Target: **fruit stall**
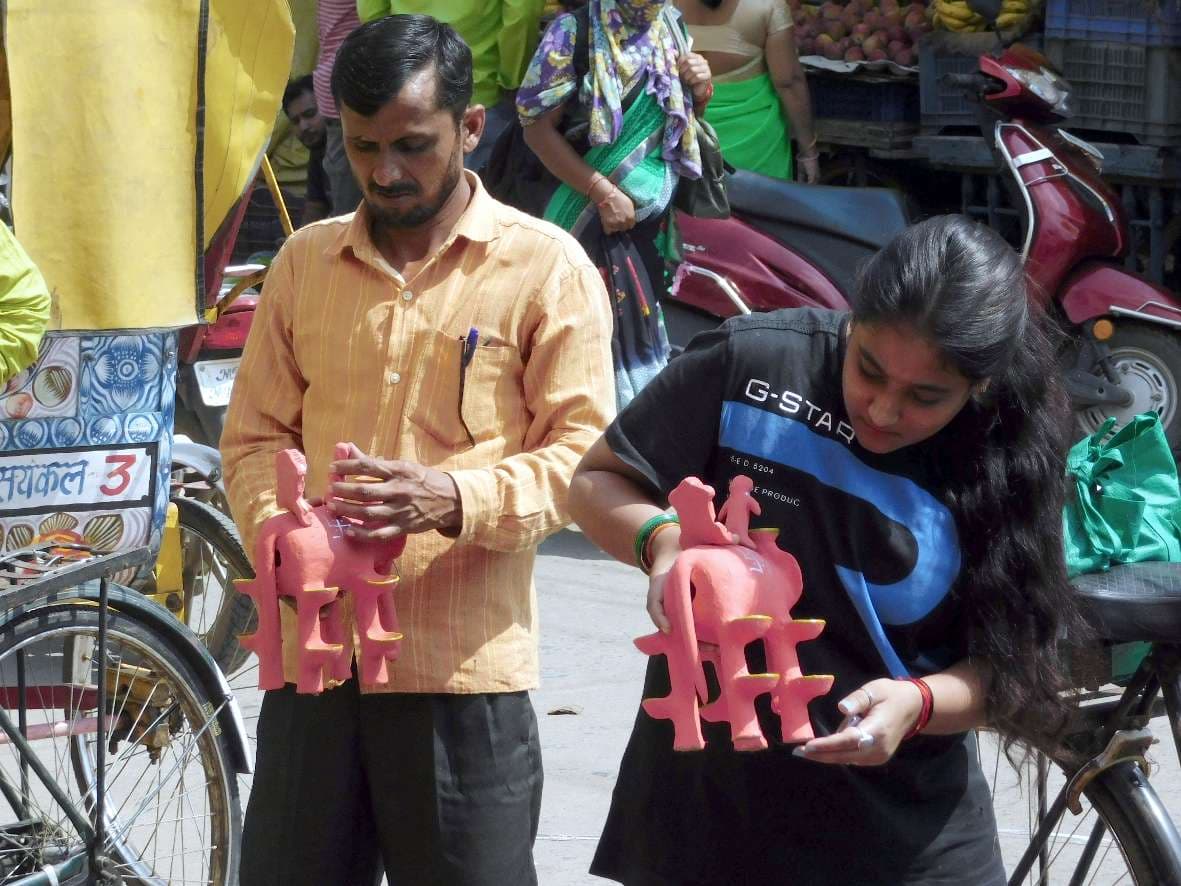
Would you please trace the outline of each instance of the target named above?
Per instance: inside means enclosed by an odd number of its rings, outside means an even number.
[[[980,57],[1017,41],[1041,51],[1070,86],[1064,129],[1098,147],[1103,155],[1103,177],[1119,191],[1134,239],[1127,264],[1154,281],[1181,292],[1181,0],[1002,0],[996,20],[987,22],[962,0],[903,1],[897,0],[852,0],[816,5],[790,0],[798,50],[808,77],[822,152],[822,174],[826,184],[899,187],[923,212],[962,211],[984,220],[1017,241],[1019,212],[1011,203],[979,124],[975,105],[944,77],[978,70]]]

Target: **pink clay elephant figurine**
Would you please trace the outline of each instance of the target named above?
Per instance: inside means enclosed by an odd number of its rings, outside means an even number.
[[[686,478],[669,497],[682,524],[681,551],[666,579],[663,604],[672,629],[667,635],[658,632],[638,639],[635,645],[648,655],[663,654],[667,657],[671,688],[669,696],[644,700],[643,706],[651,717],[674,721],[674,747],[678,750],[700,750],[705,747],[700,720],[730,723],[733,746],[739,751],[764,750],[768,745],[759,725],[754,702],[759,695],[770,692],[784,742],[804,742],[814,737],[806,704],[832,689],[832,675],[803,675],[796,650],[797,643],[817,638],[825,626],[822,620],[792,620],[790,611],[802,594],[802,577],[796,560],[777,546],[777,529],[747,529],[749,514],[758,514],[758,504],[749,496],[754,483],[740,476],[730,485],[733,498],[723,510],[726,528],[714,520],[713,489],[695,478]],[[768,673],[749,674],[745,656],[746,644],[761,638],[766,650]],[[722,691],[716,700],[699,708],[709,697],[703,663],[712,662]]]
[[[344,681],[352,675],[353,645],[342,611],[343,595],[350,596],[359,640],[359,677],[364,684],[388,683],[388,663],[398,657],[401,640],[393,595],[398,580],[393,562],[405,549],[404,535],[384,544],[359,541],[346,534],[350,522],[333,514],[325,505],[312,507],[304,496],[307,470],[305,455],[291,448],[276,453],[277,503],[287,510],[264,521],[255,544],[256,579],[235,581],[239,590],[252,598],[258,615],[256,633],[240,637],[241,646],[259,655],[259,689],[277,689],[284,685],[283,654],[279,596],[293,600],[297,618],[298,693],[321,693],[329,680]],[[348,458],[348,443],[336,445],[336,458]]]

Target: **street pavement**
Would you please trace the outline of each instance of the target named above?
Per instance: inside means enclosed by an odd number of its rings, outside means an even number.
[[[543,809],[535,853],[540,886],[584,886],[603,882],[586,873],[608,809],[620,759],[638,707],[646,658],[633,647],[631,639],[652,630],[643,607],[646,581],[638,571],[609,559],[575,531],[563,531],[544,543],[537,565],[536,580],[540,610],[542,685],[533,698],[538,717],[545,770]],[[1026,777],[1024,790],[1018,787],[1011,768],[1002,760],[998,768],[995,744],[982,740],[982,762],[987,773],[997,772],[996,804],[1002,848],[1010,864],[1029,840],[1027,826],[1032,781]],[[1162,742],[1155,748],[1152,780],[1174,819],[1181,821],[1181,772],[1164,720],[1157,720],[1152,727]],[[258,692],[242,690],[239,697],[249,717],[257,711]],[[1062,842],[1067,853],[1081,850],[1088,828]],[[1105,872],[1093,882],[1114,882]],[[243,781],[243,809],[249,782]],[[1114,868],[1114,858],[1108,857],[1107,867]],[[1050,882],[1068,882],[1055,876]]]

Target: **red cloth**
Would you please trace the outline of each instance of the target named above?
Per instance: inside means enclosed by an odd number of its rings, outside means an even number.
[[[313,72],[314,93],[319,111],[322,116],[335,119],[339,117],[331,89],[331,74],[337,51],[347,35],[360,25],[356,9],[356,0],[319,0],[317,14],[320,50],[317,65]]]

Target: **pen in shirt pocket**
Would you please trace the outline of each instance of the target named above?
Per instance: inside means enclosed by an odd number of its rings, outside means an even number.
[[[477,328],[473,326],[469,330],[465,338],[461,338],[462,345],[461,358],[461,370],[465,371],[475,354],[479,339],[479,332]]]

